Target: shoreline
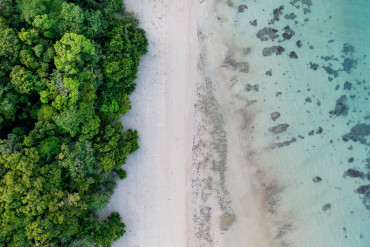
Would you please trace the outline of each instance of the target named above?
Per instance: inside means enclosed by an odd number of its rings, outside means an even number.
[[[220,89],[211,81],[220,79],[215,63],[223,64],[225,47],[218,47],[221,34],[215,12],[213,12],[209,1],[198,1],[191,4],[163,1],[147,3],[125,0],[126,9],[136,13],[140,21],[140,26],[146,30],[149,42],[149,53],[142,58],[137,81],[137,88],[131,97],[133,109],[124,116],[121,120],[126,128],[133,128],[139,130],[139,150],[129,157],[125,166],[129,177],[121,181],[103,215],[107,212],[118,211],[127,225],[125,236],[114,244],[114,246],[160,246],[165,247],[200,246],[246,246],[272,246],[265,225],[263,189],[253,177],[255,172],[249,171],[233,170],[231,176],[236,176],[247,188],[242,188],[253,200],[243,200],[243,206],[239,202],[240,186],[231,192],[229,188],[230,166],[240,167],[245,160],[241,155],[241,143],[235,151],[227,142],[236,141],[235,136],[230,131],[231,125],[225,121],[224,107],[220,107]],[[208,27],[213,40],[211,45],[203,36],[203,27]],[[209,105],[199,109],[200,105],[207,100]],[[208,19],[213,13],[215,18]],[[239,176],[245,174],[248,178]]]

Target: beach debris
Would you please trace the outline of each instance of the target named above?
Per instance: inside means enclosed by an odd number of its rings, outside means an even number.
[[[293,51],[292,50],[289,54],[290,59],[291,58],[293,58],[297,59],[298,58],[297,54]]]
[[[326,211],[330,209],[331,209],[331,205],[332,204],[328,203],[324,205],[323,204],[322,211]]]
[[[264,56],[269,56],[274,53],[277,55],[281,55],[285,50],[282,46],[273,46],[271,47],[267,47],[263,49],[262,54]]]
[[[279,118],[281,114],[278,112],[274,112],[272,113],[271,114],[271,119],[274,121]]]
[[[288,124],[280,124],[276,126],[274,126],[268,129],[271,132],[275,134],[281,133],[285,131],[286,131],[289,126]]]
[[[264,28],[257,32],[256,36],[262,41],[268,41],[266,40],[271,39],[273,41],[280,36],[276,33],[279,31],[273,28],[268,27],[264,27]]]
[[[318,69],[319,65],[320,64],[310,62],[310,69],[311,69],[315,71]]]
[[[355,142],[359,141],[361,144],[368,145],[366,139],[366,137],[370,135],[370,123],[369,125],[365,124],[360,124],[360,123],[351,128],[351,129],[349,133],[342,136],[342,139],[344,142],[348,142],[346,141],[351,140]]]
[[[348,176],[352,178],[359,178],[364,179],[365,175],[364,173],[355,169],[348,169],[344,174],[343,176],[344,178]]]
[[[231,225],[235,222],[236,218],[234,214],[231,214],[227,212],[225,212],[219,217],[220,227],[219,225],[220,230],[225,231],[227,231]]]
[[[342,116],[342,115],[345,116],[347,115],[349,108],[345,103],[347,99],[346,95],[343,95],[339,97],[336,102],[335,109],[329,112],[331,115]]]
[[[354,159],[352,156],[351,158],[349,158],[348,162],[351,163],[353,163]]]
[[[315,131],[313,130],[308,133],[309,136],[313,136]]]
[[[274,24],[277,20],[278,22],[280,18],[281,17],[279,16],[283,14],[282,10],[284,9],[284,6],[282,5],[280,6],[279,7],[274,9],[273,12],[273,19],[269,21],[269,24]]]
[[[321,177],[317,176],[312,179],[314,183],[318,183],[322,181]]]
[[[309,97],[308,96],[305,100],[305,102],[310,103],[312,102],[312,99]]]
[[[249,25],[256,26],[257,26],[257,19],[254,20],[249,22],[251,24]]]
[[[321,134],[323,131],[323,129],[320,125],[319,128],[316,132],[316,134]]]
[[[242,13],[243,12],[247,9],[248,9],[247,5],[243,4],[241,5],[239,5],[238,8],[238,13]]]

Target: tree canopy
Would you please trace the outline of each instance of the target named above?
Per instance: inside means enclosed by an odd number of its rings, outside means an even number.
[[[113,192],[118,178],[126,178],[126,173],[122,168],[128,155],[139,149],[137,131],[129,129],[124,131],[121,123],[116,120],[131,108],[129,96],[135,88],[135,81],[141,55],[146,54],[148,42],[143,29],[139,28],[137,19],[125,10],[121,0],[2,0],[0,4],[0,247],[39,246],[51,247],[62,246],[80,247],[97,246],[108,247],[125,233],[125,226],[119,214],[114,212],[104,220],[99,220],[97,212],[105,207]]]

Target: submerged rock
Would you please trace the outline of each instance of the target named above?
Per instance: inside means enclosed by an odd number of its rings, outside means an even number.
[[[331,209],[331,204],[329,203],[324,205],[323,204],[322,211],[326,211],[330,209]]]
[[[274,112],[272,113],[271,114],[271,119],[274,121],[280,117],[280,113],[278,112]]]
[[[355,51],[353,46],[348,44],[344,44],[343,47],[342,52],[346,55],[349,53],[353,53]]]
[[[364,173],[355,169],[348,169],[344,174],[343,176],[346,177],[348,176],[354,178],[359,178],[364,179],[365,175]]]
[[[257,84],[253,85],[249,84],[247,84],[245,90],[248,92],[252,91],[257,92],[258,92],[259,88],[259,85]]]
[[[315,71],[318,69],[319,65],[320,64],[310,62],[310,69],[311,69]]]
[[[242,13],[243,12],[247,9],[248,9],[247,5],[243,4],[241,5],[239,5],[238,9],[238,13]]]
[[[312,179],[314,183],[318,183],[322,181],[321,177],[317,176]]]
[[[340,115],[346,116],[348,112],[349,108],[346,104],[345,106],[345,102],[347,98],[346,95],[342,95],[336,102],[335,109],[329,112],[331,115],[342,116]]]
[[[343,90],[347,90],[350,91],[352,87],[352,84],[349,82],[347,81],[344,83]]]
[[[250,24],[253,26],[257,26],[257,19],[256,19],[252,21],[250,21]]]
[[[283,31],[284,31],[283,35],[282,35],[285,40],[289,40],[295,33],[290,27],[289,25],[288,25],[284,27]],[[282,41],[284,41],[283,39]]]
[[[262,41],[267,41],[269,39],[273,40],[279,37],[278,33],[277,35],[278,30],[268,27],[266,27],[257,32],[256,36]]]
[[[223,63],[222,67],[226,67],[232,70],[237,70],[244,73],[248,73],[249,71],[249,64],[246,62],[239,62],[235,60],[232,56],[227,56],[224,61],[224,65]]]
[[[362,199],[363,201],[364,206],[368,209],[366,210],[370,210],[370,183],[369,185],[365,185],[361,186],[358,188],[357,188],[355,192],[364,196]]]
[[[323,66],[323,67],[325,70],[329,75],[333,75],[335,79],[337,76],[338,78],[338,74],[339,75],[337,70],[335,70],[329,66]]]
[[[296,46],[299,48],[303,47],[302,46],[302,44],[300,40],[296,41]]]
[[[272,70],[271,69],[267,71],[266,70],[265,75],[272,76]]]
[[[279,124],[279,125],[269,128],[269,131],[275,134],[276,134],[286,131],[289,126],[288,124]]]
[[[236,218],[235,215],[231,214],[226,212],[227,213],[222,214],[219,218],[220,224],[219,228],[223,231],[227,231],[231,225],[235,222]]]
[[[288,146],[293,143],[297,142],[297,139],[294,137],[292,137],[291,140],[283,141],[285,142],[275,143],[275,144],[272,148],[272,149],[276,148],[280,148],[286,146]]]
[[[343,68],[344,71],[348,73],[352,72],[351,71],[353,67],[354,68],[357,63],[357,60],[356,60],[349,58],[345,58],[342,64]]]
[[[287,14],[283,17],[286,19],[294,20],[297,16],[293,13],[289,13],[291,14]]]
[[[365,145],[367,144],[366,137],[370,135],[370,125],[364,124],[358,124],[353,127],[352,127],[350,132],[349,133],[342,136],[342,140],[346,142],[349,140],[351,140],[355,142],[359,141],[360,143]]]
[[[293,51],[291,51],[289,55],[290,58],[294,58],[297,59],[298,58],[297,54]]]
[[[285,50],[282,46],[273,46],[271,47],[267,47],[263,49],[262,54],[264,56],[269,56],[274,53],[277,55],[281,55]]]
[[[269,24],[273,24],[275,21],[279,21],[280,18],[280,14],[281,16],[283,14],[282,10],[284,9],[284,6],[282,5],[280,6],[279,7],[274,9],[273,12],[273,16],[274,16],[272,20],[270,20]]]

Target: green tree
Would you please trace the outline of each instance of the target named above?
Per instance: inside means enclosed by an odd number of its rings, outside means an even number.
[[[141,55],[146,52],[147,41],[143,30],[137,27],[139,21],[125,11],[121,0],[94,1],[78,0],[2,0],[0,4],[0,246],[19,247],[43,246],[48,247],[67,246],[78,247],[108,247],[125,233],[124,226],[118,213],[113,213],[104,221],[99,220],[97,212],[106,206],[116,187],[118,178],[124,179],[127,174],[122,168],[128,155],[138,149],[138,133],[132,130],[123,131],[121,122],[112,123],[131,108],[129,95],[135,88],[134,82]]]
[[[14,67],[13,68],[10,74],[11,80],[12,85],[15,87],[18,92],[26,94],[30,93],[34,88],[35,85],[38,78],[29,71],[22,67],[18,65]]]
[[[19,56],[20,45],[17,37],[16,34],[13,29],[8,26],[6,20],[2,17],[0,15],[0,82],[4,80],[6,74],[11,70],[12,66],[16,63]]]
[[[70,74],[74,74],[78,73],[80,68],[83,67],[85,61],[93,62],[95,60],[91,57],[95,54],[95,48],[90,41],[85,38],[84,36],[73,33],[66,33],[61,40],[56,42],[55,47],[56,56],[55,59],[55,65],[60,71],[66,72]]]

